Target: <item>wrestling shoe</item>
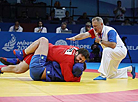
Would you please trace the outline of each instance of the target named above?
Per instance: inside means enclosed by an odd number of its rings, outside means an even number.
[[[24,51],[25,50],[20,51],[16,49],[14,50],[13,51],[14,55],[21,61],[23,60],[26,55]]]
[[[93,79],[94,80],[106,80],[106,76],[105,78],[101,76],[99,76]]]
[[[18,58],[7,58],[1,57],[0,60],[4,65],[15,65],[19,63],[20,62]]]
[[[136,75],[135,71],[135,67],[133,66],[132,65],[132,70],[131,75],[132,73],[132,79],[135,79]]]

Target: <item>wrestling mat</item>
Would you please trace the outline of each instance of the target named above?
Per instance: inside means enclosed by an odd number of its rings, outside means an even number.
[[[0,102],[93,102],[138,102],[138,73],[137,74],[137,78],[136,79],[132,79],[130,73],[129,74],[130,77],[127,79],[108,79],[105,81],[93,81],[93,77],[94,78],[100,75],[97,71],[97,70],[100,64],[98,63],[87,63],[87,65],[88,69],[83,73],[82,78],[80,83],[76,82],[49,82],[33,81],[29,76],[29,70],[25,73],[21,74],[17,74],[5,73],[0,75]],[[131,65],[130,63],[123,63],[121,64],[120,64],[119,68]],[[134,63],[132,64],[136,66],[136,73],[137,71],[138,72],[138,63]]]

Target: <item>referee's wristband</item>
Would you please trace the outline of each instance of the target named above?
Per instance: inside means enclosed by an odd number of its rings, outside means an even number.
[[[99,42],[100,46],[102,42],[102,38]]]

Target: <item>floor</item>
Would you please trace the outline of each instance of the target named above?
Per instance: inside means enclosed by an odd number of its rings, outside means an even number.
[[[98,63],[87,63],[87,70],[83,73],[82,78],[80,83],[76,82],[49,82],[33,81],[29,76],[29,70],[25,73],[21,74],[15,74],[5,73],[0,75],[0,102],[93,102],[121,102],[138,102],[138,73],[137,74],[137,78],[132,80],[130,72],[129,74],[128,72],[129,78],[127,79],[109,79],[105,81],[93,81],[92,79],[99,75],[97,71],[98,68],[100,64]],[[120,68],[131,65],[135,65],[136,67],[136,72],[138,72],[138,67],[138,63],[132,63],[134,64],[128,63],[121,63],[119,67]]]

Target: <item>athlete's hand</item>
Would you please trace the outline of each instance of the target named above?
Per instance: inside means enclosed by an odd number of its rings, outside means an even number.
[[[70,37],[72,38],[66,38],[66,40],[68,40],[75,41],[75,37]]]

